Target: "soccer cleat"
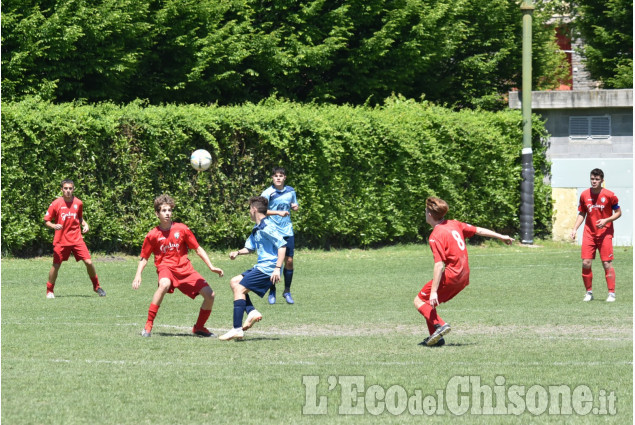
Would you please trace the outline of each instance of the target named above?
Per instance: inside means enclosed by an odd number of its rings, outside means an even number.
[[[47,299],[54,299],[55,297],[54,292],[50,291],[47,291],[46,296]]]
[[[445,341],[443,337],[442,336],[435,345],[431,345],[434,347],[440,347],[444,345],[445,345]],[[430,337],[427,337],[420,343],[417,345],[428,346],[429,346],[428,343]]]
[[[430,346],[435,346],[441,340],[443,336],[447,335],[451,330],[450,325],[446,323],[447,324],[445,324],[441,326],[436,326],[436,329],[434,333],[428,338],[427,345]]]
[[[242,327],[243,332],[244,331],[250,329],[255,323],[260,321],[262,318],[262,314],[260,313],[256,310],[252,310],[247,316],[245,322]]]
[[[585,296],[583,300],[584,302],[588,302],[592,300],[593,300],[593,295],[591,291],[588,291]]]
[[[276,303],[276,293],[275,289],[272,288],[270,291],[268,298],[268,302],[272,305]]]
[[[290,293],[288,292],[284,293],[283,292],[283,296],[288,304],[294,304],[294,301]]]
[[[98,287],[95,291],[100,297],[104,297],[106,296],[106,292],[100,287]]]
[[[614,302],[616,299],[615,293],[613,292],[609,292],[607,297],[606,302]]]
[[[151,331],[145,330],[147,329],[143,329],[141,333],[141,336],[144,337],[151,337]]]
[[[226,341],[234,339],[241,340],[243,339],[244,335],[243,329],[241,328],[233,328],[233,329],[229,331],[223,335],[218,338],[220,340]]]
[[[192,332],[196,335],[204,337],[210,337],[214,335],[214,334],[204,327],[197,328],[195,325],[192,329]]]

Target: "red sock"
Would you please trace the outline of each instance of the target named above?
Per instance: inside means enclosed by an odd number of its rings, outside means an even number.
[[[605,270],[605,276],[607,284],[608,290],[608,292],[615,292],[615,274],[614,269],[615,268],[611,267],[607,270]]]
[[[93,285],[94,290],[96,291],[100,286],[99,281],[97,276],[93,276],[95,277],[91,277],[90,279]]]
[[[211,313],[211,310],[208,310],[200,309],[199,314],[197,321],[195,325],[196,328],[200,328],[204,327],[205,324],[209,317]]]
[[[148,318],[145,326],[145,330],[149,332],[151,331],[153,326],[153,322],[155,318],[160,306],[151,303],[149,309],[148,314]]]
[[[47,287],[47,293],[49,292],[53,292],[54,290],[54,284],[51,284],[51,283],[47,281],[46,285]]]
[[[584,285],[587,291],[592,291],[592,282],[593,276],[592,269],[590,268],[584,268],[583,266],[582,271],[582,277]]]
[[[437,313],[436,308],[432,308],[426,301],[418,310],[425,318],[429,330],[430,336],[435,330],[435,325],[442,325],[446,323],[439,317]]]

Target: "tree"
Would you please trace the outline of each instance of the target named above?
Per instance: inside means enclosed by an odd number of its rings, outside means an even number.
[[[574,6],[576,14],[574,24],[584,43],[583,52],[586,59],[586,66],[592,78],[601,81],[606,88],[633,88],[633,0],[577,0]]]

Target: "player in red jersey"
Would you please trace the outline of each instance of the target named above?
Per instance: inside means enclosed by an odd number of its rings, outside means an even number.
[[[597,249],[600,253],[600,257],[605,271],[605,277],[608,289],[607,303],[615,301],[615,272],[612,265],[613,255],[613,240],[614,230],[612,222],[621,217],[621,211],[617,198],[613,192],[602,187],[604,180],[604,172],[597,168],[591,171],[590,175],[591,187],[582,192],[579,202],[577,219],[570,237],[575,240],[578,229],[584,220],[585,224],[581,249],[582,267],[582,279],[587,292],[583,301],[589,301],[593,300],[592,285],[592,263]]]
[[[74,189],[74,182],[69,179],[64,179],[61,184],[63,196],[56,199],[51,203],[44,217],[45,225],[55,231],[53,243],[53,264],[49,272],[46,297],[55,299],[54,288],[61,263],[67,260],[72,252],[76,260],[84,262],[95,292],[101,297],[106,296],[106,292],[101,288],[91,256],[81,234],[89,231],[88,223],[83,219],[83,204],[81,200],[73,195]]]
[[[169,195],[161,195],[154,200],[155,212],[159,220],[159,225],[153,229],[146,235],[142,248],[140,262],[132,286],[134,290],[138,289],[141,283],[141,275],[151,255],[154,254],[154,262],[157,269],[158,279],[158,287],[153,296],[149,309],[147,321],[141,335],[150,338],[154,320],[165,294],[174,292],[176,287],[184,294],[193,299],[200,294],[203,298],[197,321],[192,330],[193,333],[200,336],[209,337],[213,335],[205,326],[213,306],[215,294],[203,277],[194,269],[187,255],[189,249],[193,249],[205,263],[211,271],[222,277],[224,273],[222,269],[213,266],[206,252],[198,243],[194,235],[186,224],[172,222],[172,213],[175,206],[174,200]]]
[[[442,337],[450,332],[450,325],[444,322],[437,314],[436,306],[453,298],[469,284],[469,273],[468,256],[465,239],[475,235],[497,238],[509,245],[515,240],[508,236],[497,233],[491,230],[474,226],[454,220],[448,220],[444,218],[449,209],[448,205],[444,200],[430,196],[426,201],[426,222],[434,228],[429,239],[429,243],[434,259],[433,279],[426,284],[414,299],[414,304],[417,310],[425,317],[430,335],[420,345],[439,346],[446,344]]]

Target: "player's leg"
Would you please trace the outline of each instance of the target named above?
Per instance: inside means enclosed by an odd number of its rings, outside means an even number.
[[[148,311],[148,316],[146,324],[142,332],[142,336],[146,337],[150,337],[153,326],[153,323],[157,314],[163,299],[165,295],[169,290],[171,286],[171,279],[167,277],[162,277],[160,276],[157,289],[154,294]]]
[[[48,276],[46,296],[48,298],[55,298],[54,293],[54,288],[58,274],[61,263],[56,263],[54,262],[49,272]]]
[[[605,277],[609,294],[608,295],[607,302],[611,302],[615,301],[615,291],[616,277],[612,262],[614,257],[613,248],[613,238],[610,236],[606,236],[598,243],[599,245],[598,249],[600,254],[600,258],[605,272]]]
[[[196,323],[193,327],[192,332],[197,335],[208,337],[213,335],[205,326],[205,325],[211,314],[215,297],[215,293],[209,285],[205,284],[198,292],[203,298],[203,300]]]
[[[233,321],[233,329],[218,338],[221,340],[242,339],[244,335],[242,321],[243,323],[243,317],[245,313],[247,304],[246,300],[248,289],[241,285],[242,280],[245,279],[243,275],[234,276],[230,281],[230,287],[232,290],[234,298]]]
[[[85,243],[81,243],[73,246],[73,253],[75,257],[76,261],[82,260],[84,263],[88,274],[93,286],[93,290],[101,297],[106,296],[106,292],[100,287],[100,283],[98,278],[94,264],[92,262],[91,256]]]
[[[582,278],[586,293],[583,301],[587,302],[593,300],[592,285],[593,276],[592,269],[592,262],[595,257],[596,249],[596,244],[592,237],[584,236],[583,237],[581,248],[582,268]]]
[[[286,253],[285,254],[283,275],[284,279],[284,288],[283,296],[288,304],[294,304],[294,301],[292,297],[290,292],[290,288],[292,283],[294,271],[294,257],[295,241],[294,236],[289,236],[284,238],[287,243]]]

